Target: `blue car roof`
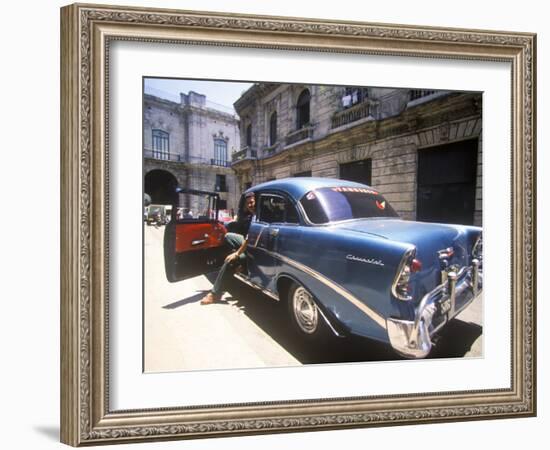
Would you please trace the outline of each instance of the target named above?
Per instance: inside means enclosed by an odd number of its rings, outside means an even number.
[[[297,201],[301,199],[305,194],[312,190],[327,187],[355,187],[360,188],[371,187],[364,184],[343,180],[331,178],[305,177],[291,177],[289,178],[279,179],[259,184],[248,189],[246,192],[257,192],[261,190],[277,190],[286,192]]]

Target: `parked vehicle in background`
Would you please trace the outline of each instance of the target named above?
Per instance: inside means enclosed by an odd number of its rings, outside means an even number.
[[[172,205],[160,205],[152,204],[145,208],[147,213],[146,218],[147,225],[155,225],[159,226],[167,224],[171,218],[172,209]]]
[[[226,210],[219,210],[218,216],[218,220],[223,223],[226,224],[230,223],[230,222],[234,221],[234,217],[231,215],[230,211]]]

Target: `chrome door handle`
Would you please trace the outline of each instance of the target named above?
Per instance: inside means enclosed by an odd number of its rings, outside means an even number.
[[[274,237],[278,235],[279,233],[279,229],[275,228],[271,229],[270,230],[270,235]]]

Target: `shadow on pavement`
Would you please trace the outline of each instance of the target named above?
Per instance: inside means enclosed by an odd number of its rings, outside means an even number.
[[[210,290],[200,290],[191,296],[166,305],[161,308],[165,309],[169,309],[169,310],[178,308],[184,306],[188,304],[195,303],[201,300]],[[204,275],[211,284],[214,284],[218,273],[219,272],[215,271]]]
[[[401,360],[405,359],[395,353],[387,344],[357,336],[350,336],[346,338],[331,337],[326,341],[320,343],[308,342],[300,338],[291,327],[287,316],[288,312],[285,304],[277,302],[236,280],[231,280],[228,288],[234,300],[238,299],[236,306],[252,321],[294,357],[303,364],[311,364]],[[482,333],[482,328],[477,325],[453,319],[443,330],[429,358],[442,358],[463,357],[470,349],[472,345]]]
[[[184,306],[188,304],[195,303],[201,300],[207,292],[210,292],[207,290],[200,290],[202,291],[197,291],[197,293],[191,296],[175,302],[174,303],[168,304],[162,307],[164,309],[169,309],[169,310],[178,308]]]
[[[476,324],[470,323],[456,319],[450,321],[442,330],[438,337],[437,341],[429,357],[430,359],[435,358],[442,358],[463,357],[471,348],[474,343],[482,334],[482,327]]]
[[[232,280],[229,289],[234,299],[238,299],[237,307],[251,320],[295,358],[303,364],[339,363],[350,362],[379,361],[398,360],[402,359],[384,344],[364,338],[353,336],[346,338],[331,337],[322,343],[304,341],[291,327],[287,315],[287,310],[284,304],[275,301],[251,288],[242,284],[236,280]]]

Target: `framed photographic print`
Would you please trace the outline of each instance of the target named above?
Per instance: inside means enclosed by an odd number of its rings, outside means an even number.
[[[103,6],[73,5],[62,8],[62,442],[75,445],[206,437],[527,416],[536,414],[535,343],[535,38],[534,34],[466,30]]]

